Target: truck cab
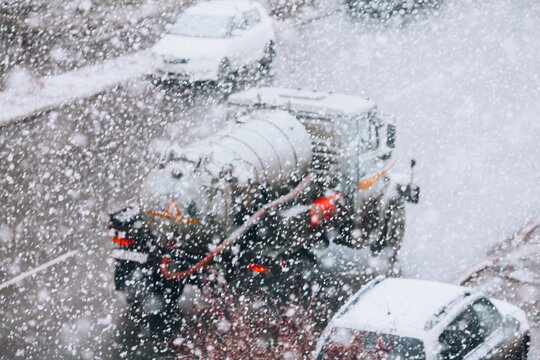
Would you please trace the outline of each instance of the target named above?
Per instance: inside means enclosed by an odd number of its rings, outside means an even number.
[[[229,96],[227,120],[234,121],[244,114],[260,109],[287,111],[303,124],[310,135],[313,157],[310,172],[317,175],[316,181],[324,188],[333,188],[343,195],[349,212],[348,227],[360,230],[357,237],[344,236],[335,241],[343,245],[358,248],[369,246],[375,253],[390,245],[392,249],[391,260],[393,262],[403,234],[405,213],[404,202],[418,203],[419,197],[419,187],[413,184],[412,175],[409,183],[404,175],[390,173],[396,162],[393,156],[396,139],[396,121],[393,116],[380,112],[375,102],[370,99],[352,95],[311,90],[273,87],[261,87],[248,90]]]

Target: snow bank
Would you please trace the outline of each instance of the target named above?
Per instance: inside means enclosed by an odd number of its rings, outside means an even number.
[[[138,52],[119,57],[100,64],[86,67],[58,75],[44,78],[38,78],[23,70],[18,70],[8,77],[8,88],[0,94],[0,126],[22,120],[38,112],[50,110],[71,102],[79,98],[83,98],[94,95],[107,89],[141,75],[152,73],[153,63],[151,55],[147,52]]]

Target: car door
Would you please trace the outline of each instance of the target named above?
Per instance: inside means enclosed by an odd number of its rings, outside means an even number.
[[[250,62],[254,62],[261,59],[263,56],[266,45],[269,42],[271,33],[269,31],[268,25],[264,23],[261,14],[257,8],[252,8],[244,13],[248,30],[249,43],[250,49]]]
[[[508,345],[511,341],[504,330],[502,317],[495,306],[486,298],[481,298],[473,303],[472,307],[479,320],[485,340],[484,341],[477,351],[479,357],[488,360],[504,360],[508,351]]]
[[[480,298],[471,304],[450,323],[440,335],[439,340],[441,347],[440,359],[445,360],[475,360],[479,359],[494,360],[501,360],[505,358],[505,336],[503,330],[501,316],[494,305],[487,298]]]
[[[252,50],[249,39],[249,30],[247,26],[246,20],[242,13],[238,13],[232,19],[230,43],[228,51],[228,55],[231,66],[234,70],[239,69],[249,63]]]
[[[441,333],[439,337],[440,352],[439,359],[444,360],[470,360],[483,359],[479,356],[478,351],[481,347],[484,341],[483,332],[482,333],[479,319],[471,305],[470,305],[458,315],[451,322]]]

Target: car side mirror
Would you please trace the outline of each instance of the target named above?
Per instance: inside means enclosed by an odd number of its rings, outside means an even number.
[[[509,315],[507,315],[504,320],[504,326],[505,332],[511,333],[518,332],[521,326],[521,323],[515,318]]]

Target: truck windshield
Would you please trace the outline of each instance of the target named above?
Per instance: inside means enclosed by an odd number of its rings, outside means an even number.
[[[229,36],[229,25],[231,21],[230,17],[222,16],[196,15],[183,13],[179,18],[170,31],[171,34],[175,35],[193,37],[201,37],[224,38]]]
[[[373,359],[396,360],[425,360],[425,353],[422,341],[418,339],[365,331],[345,328],[334,328],[326,341],[317,358],[319,360],[342,359]]]

